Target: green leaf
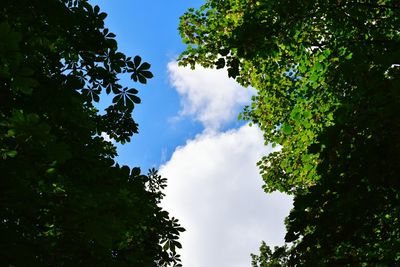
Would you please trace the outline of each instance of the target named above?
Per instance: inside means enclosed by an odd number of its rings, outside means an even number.
[[[135,104],[140,104],[141,103],[141,99],[138,97],[134,95],[130,96],[130,97]]]
[[[135,56],[134,59],[134,63],[136,67],[137,68],[138,68],[141,62],[141,57],[139,56]]]
[[[130,88],[132,89],[127,90],[127,93],[132,94],[137,94],[138,92],[138,90],[134,88]]]
[[[283,133],[287,135],[291,134],[292,130],[292,127],[291,126],[287,124],[283,124],[281,127]]]
[[[8,133],[4,136],[8,138],[11,137],[15,137],[16,135],[16,129],[10,129],[6,132]]]
[[[131,76],[131,79],[136,82],[137,82],[138,78],[138,75],[135,73],[134,72]]]
[[[141,71],[140,74],[144,76],[144,77],[149,79],[152,78],[153,78],[153,76],[152,72],[148,71]]]
[[[122,98],[122,96],[123,95],[119,94],[117,95],[112,99],[112,103],[116,103],[120,101]]]
[[[138,71],[142,71],[150,69],[151,65],[149,63],[145,62],[141,65],[140,66],[139,68],[138,66]]]
[[[114,38],[117,36],[113,33],[108,33],[107,36],[109,38]]]
[[[141,75],[136,76],[138,77],[140,83],[145,84],[147,83],[147,79],[143,76]]]
[[[12,158],[16,157],[18,153],[17,152],[16,150],[11,150],[6,152],[5,151],[5,155],[11,158]]]
[[[98,94],[96,93],[92,93],[93,100],[96,102],[99,102],[100,100],[100,98]]]

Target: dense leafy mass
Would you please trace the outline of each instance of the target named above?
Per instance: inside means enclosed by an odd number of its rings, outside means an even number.
[[[112,143],[104,140],[102,134],[106,133],[117,142],[126,143],[137,130],[137,125],[132,118],[132,109],[140,102],[136,89],[124,87],[119,82],[121,75],[129,75],[135,81],[145,84],[152,74],[149,70],[150,64],[143,62],[139,56],[131,58],[118,51],[115,35],[104,27],[105,13],[100,12],[99,6],[92,7],[86,0],[1,0],[0,5],[0,266],[170,266],[180,266],[180,260],[175,248],[181,247],[178,241],[179,233],[183,231],[176,220],[159,207],[167,181],[151,169],[148,175],[141,174],[139,168],[129,168],[115,163],[116,149]],[[98,102],[102,92],[114,95],[113,104],[100,114],[92,102]]]
[[[253,255],[253,266],[394,266],[400,264],[400,190],[399,171],[400,149],[399,145],[400,109],[400,5],[398,1],[306,1],[208,0],[199,10],[191,9],[181,17],[180,31],[187,48],[180,58],[181,64],[194,66],[198,64],[208,67],[227,68],[229,76],[234,78],[243,85],[256,87],[258,93],[243,113],[243,117],[251,120],[263,130],[266,143],[282,146],[281,150],[264,157],[258,162],[265,183],[264,188],[266,192],[277,190],[294,195],[294,208],[287,219],[286,242],[293,242],[290,248],[284,247],[278,248],[273,252],[263,244],[260,256]]]

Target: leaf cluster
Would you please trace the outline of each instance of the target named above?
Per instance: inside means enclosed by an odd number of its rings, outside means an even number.
[[[175,248],[179,248],[178,236],[184,229],[159,206],[167,180],[159,176],[154,169],[144,176],[139,169],[120,166],[115,162],[116,148],[111,142],[105,141],[101,134],[106,133],[117,142],[126,143],[137,130],[137,125],[132,118],[132,110],[140,101],[136,89],[123,87],[119,82],[121,75],[130,74],[133,80],[145,84],[151,77],[150,64],[143,62],[139,56],[131,58],[118,51],[115,35],[103,26],[106,14],[97,6],[93,7],[85,0],[5,0],[0,2],[0,266],[179,266],[180,259]],[[99,102],[101,92],[115,95],[112,105],[107,108],[104,114],[99,114],[93,102]]]
[[[187,48],[180,57],[180,63],[184,65],[226,68],[229,76],[235,78],[242,85],[257,88],[257,94],[241,116],[258,125],[264,133],[265,142],[280,147],[279,151],[264,156],[257,165],[265,182],[264,189],[268,193],[277,190],[294,195],[294,208],[287,220],[287,242],[293,242],[293,247],[278,257],[284,262],[276,263],[285,266],[319,266],[332,265],[355,266],[394,266],[399,264],[398,219],[393,215],[398,213],[398,162],[400,149],[397,145],[399,118],[395,116],[399,108],[400,22],[400,7],[397,1],[273,1],[239,0],[220,1],[208,0],[201,8],[188,10],[181,18],[180,31]],[[261,266],[275,266],[275,255],[262,246],[261,254],[264,260],[255,256],[254,261]]]

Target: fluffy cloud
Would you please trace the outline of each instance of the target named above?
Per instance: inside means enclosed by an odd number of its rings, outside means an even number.
[[[251,95],[255,93],[254,89],[244,88],[240,86],[232,79],[228,78],[226,70],[206,69],[200,66],[196,66],[196,70],[192,70],[188,67],[179,67],[176,62],[169,62],[168,67],[169,73],[172,84],[180,95],[182,100],[182,109],[180,115],[188,116],[192,116],[203,124],[206,129],[216,130],[226,123],[236,118],[237,114],[241,107],[249,102]]]
[[[187,230],[182,236],[181,240],[184,248],[181,252],[184,266],[197,267],[239,267],[250,266],[250,253],[256,253],[262,239],[271,245],[282,244],[285,231],[283,221],[288,214],[292,204],[291,197],[278,193],[266,195],[261,188],[262,182],[255,164],[266,150],[271,151],[271,147],[265,148],[261,131],[256,127],[250,127],[246,125],[240,128],[221,133],[205,131],[194,139],[187,142],[185,146],[177,148],[168,162],[162,166],[160,170],[161,174],[169,179],[169,183],[163,205],[172,215],[180,219],[181,223]]]
[[[242,106],[249,103],[254,90],[242,88],[234,80],[227,78],[226,70],[210,70],[197,66],[194,71],[189,68],[178,67],[176,63],[169,63],[168,67],[171,82],[182,98],[182,108],[180,115],[190,116],[204,124],[204,131],[181,147],[177,147],[170,160],[160,167],[161,174],[170,180],[163,206],[174,216],[178,218],[187,230],[182,236],[181,241],[184,247],[181,252],[184,266],[195,267],[246,267],[250,265],[250,253],[257,253],[261,240],[265,240],[270,245],[282,244],[285,231],[283,220],[288,214],[292,204],[291,198],[283,194],[265,194],[261,188],[262,184],[256,163],[264,153],[271,152],[271,147],[265,147],[261,131],[256,127],[245,126],[225,132],[219,132],[221,126],[235,119]]]

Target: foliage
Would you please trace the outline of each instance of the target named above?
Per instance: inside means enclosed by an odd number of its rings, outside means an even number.
[[[114,145],[104,140],[102,134],[107,134],[117,142],[126,143],[137,130],[137,125],[132,118],[132,110],[140,101],[137,89],[124,87],[118,82],[122,75],[130,75],[133,80],[144,84],[154,75],[149,71],[150,65],[137,56],[132,59],[119,52],[114,34],[104,27],[105,13],[101,12],[98,6],[93,7],[85,0],[3,0],[0,4],[0,257],[0,266],[166,266],[172,264],[180,267],[180,260],[175,248],[180,248],[179,235],[184,229],[159,206],[167,180],[161,177],[152,169],[147,176],[140,173],[140,169],[120,166],[113,160],[117,153]],[[114,94],[113,104],[105,109],[105,114],[99,114],[93,103],[99,101],[102,90],[107,94]]]
[[[328,128],[320,137],[320,143],[325,146],[321,153],[321,163],[317,170],[321,175],[321,180],[306,193],[297,195],[294,200],[294,208],[288,217],[286,241],[297,241],[292,253],[294,262],[298,259],[306,266],[315,265],[376,266],[396,266],[400,264],[400,194],[400,183],[398,179],[400,154],[400,123],[398,116],[400,109],[400,96],[398,80],[386,80],[372,68],[367,77],[375,77],[374,82],[360,75],[360,83],[334,115],[337,120],[335,126]]]
[[[260,255],[257,255],[251,254],[252,260],[252,267],[274,267],[287,266],[288,262],[289,255],[287,246],[277,247],[274,248],[274,251],[271,250],[267,244],[263,241],[260,248]]]
[[[200,64],[207,67],[226,68],[229,75],[245,86],[250,85],[256,88],[258,93],[243,113],[243,117],[251,120],[263,130],[266,143],[280,145],[283,149],[262,158],[259,165],[265,183],[264,188],[266,192],[277,190],[295,195],[294,208],[288,216],[286,242],[293,242],[288,262],[281,265],[298,266],[317,266],[332,265],[355,266],[394,266],[399,264],[399,198],[398,163],[400,159],[398,134],[400,122],[398,116],[400,104],[399,92],[400,60],[400,6],[398,1],[383,0],[377,1],[280,1],[234,0],[224,1],[208,0],[199,10],[191,9],[181,17],[180,31],[187,48],[180,58],[181,64],[194,66]],[[260,256],[265,258],[264,265],[272,261],[270,251],[262,247]]]

